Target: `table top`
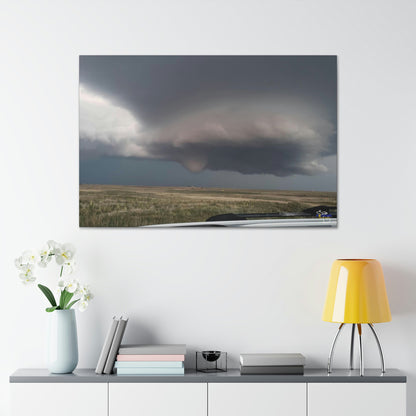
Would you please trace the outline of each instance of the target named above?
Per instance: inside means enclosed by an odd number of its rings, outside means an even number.
[[[126,375],[97,375],[93,369],[84,369],[80,368],[69,374],[52,374],[46,369],[19,369],[10,376],[9,383],[242,383],[246,382],[255,383],[405,383],[407,379],[404,373],[396,369],[389,369],[383,374],[380,369],[365,369],[364,376],[360,376],[358,370],[335,370],[329,375],[325,369],[305,369],[304,375],[241,375],[239,369],[231,369],[226,372],[218,373],[203,373],[192,370],[186,370],[184,375],[150,375],[146,376]]]

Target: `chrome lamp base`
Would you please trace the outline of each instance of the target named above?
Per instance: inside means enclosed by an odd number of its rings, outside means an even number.
[[[355,326],[357,326],[358,332],[359,344],[360,368],[360,376],[364,376],[364,358],[363,354],[362,331],[362,324],[352,324],[351,336],[350,357],[350,370],[354,370],[354,344]],[[341,323],[335,336],[333,340],[328,359],[328,365],[327,369],[329,375],[332,371],[332,364],[335,347],[339,336],[342,330],[346,324]],[[384,357],[380,342],[378,337],[375,331],[373,324],[369,323],[368,325],[372,333],[375,338],[378,348],[381,362],[381,369],[382,373],[385,373],[385,364]]]

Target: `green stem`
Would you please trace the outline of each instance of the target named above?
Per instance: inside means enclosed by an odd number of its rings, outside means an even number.
[[[63,266],[61,266],[60,277],[62,277],[63,270]]]

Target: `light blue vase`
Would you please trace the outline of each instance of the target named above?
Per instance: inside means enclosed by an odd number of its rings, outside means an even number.
[[[71,309],[67,310],[58,310],[48,313],[49,317],[48,339],[47,358],[47,368],[52,373],[71,373],[76,367],[78,363],[78,354],[77,333],[75,311],[76,310]]]

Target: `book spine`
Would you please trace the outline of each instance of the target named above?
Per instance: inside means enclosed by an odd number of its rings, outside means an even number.
[[[262,375],[266,374],[273,375],[304,375],[304,366],[269,366],[271,367],[265,366],[241,366],[240,373],[243,375]]]
[[[104,370],[104,374],[111,374],[113,370],[114,365],[118,349],[121,343],[127,323],[128,319],[120,319],[118,324],[107,360]]]
[[[186,360],[184,355],[117,355],[117,361],[182,361]]]

